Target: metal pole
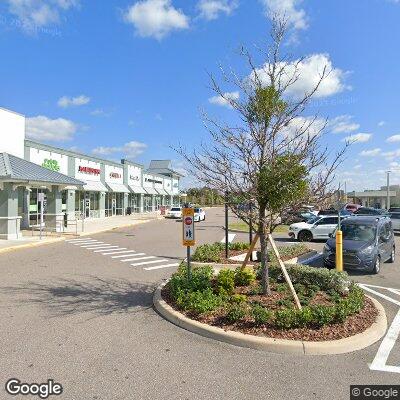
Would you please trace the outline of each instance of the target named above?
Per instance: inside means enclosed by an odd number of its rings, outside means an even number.
[[[338,200],[338,228],[336,232],[336,270],[340,272],[344,271],[343,270],[343,243],[341,227],[340,208],[340,200]],[[338,195],[338,199],[340,199],[340,185],[339,183]]]
[[[39,202],[41,206],[40,215],[40,240],[42,239],[42,235],[43,221],[43,203],[45,202],[41,201]]]
[[[392,171],[388,171],[386,172],[387,174],[387,194],[386,207],[388,211],[390,207],[390,190],[389,192],[390,184],[390,172]]]
[[[249,209],[249,213],[250,217],[249,224],[249,242],[251,245],[253,238],[253,232],[252,215],[252,203],[250,200]]]
[[[84,197],[82,204],[82,232],[84,232],[84,227],[85,213],[86,209],[85,211],[85,199]]]
[[[229,251],[228,244],[229,246],[228,239],[228,208],[227,197],[226,195],[225,204],[225,258],[228,259],[229,255]]]
[[[190,264],[191,255],[190,246],[187,246],[187,277],[190,282],[191,278],[191,262]]]

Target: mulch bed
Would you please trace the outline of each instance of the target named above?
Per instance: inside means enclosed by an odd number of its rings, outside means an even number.
[[[335,340],[352,336],[356,334],[364,331],[368,328],[375,322],[378,312],[370,299],[365,297],[364,306],[360,313],[349,316],[344,323],[340,323],[329,325],[314,329],[308,328],[300,328],[284,330],[275,328],[267,324],[263,326],[255,326],[253,322],[250,318],[232,324],[226,321],[222,312],[217,310],[211,314],[206,316],[197,316],[178,309],[169,295],[167,287],[164,287],[162,291],[162,297],[168,304],[189,318],[227,330],[236,331],[251,335],[292,340],[315,341],[322,341]],[[272,310],[281,309],[285,307],[277,305],[278,301],[287,297],[287,293],[272,291],[271,296],[249,295],[251,301],[259,301],[266,307]],[[310,304],[318,304],[329,305],[333,304],[325,292],[318,292]],[[248,294],[249,288],[236,288],[235,293]]]

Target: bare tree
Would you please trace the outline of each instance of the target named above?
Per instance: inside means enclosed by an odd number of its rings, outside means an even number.
[[[243,47],[239,51],[246,61],[249,70],[247,76],[239,76],[233,69],[228,72],[221,68],[223,80],[226,84],[233,85],[240,91],[240,97],[234,96],[224,90],[213,75],[210,75],[211,89],[235,111],[239,122],[234,125],[222,122],[203,113],[203,119],[212,139],[207,144],[203,144],[200,151],[189,151],[181,146],[175,149],[186,160],[190,173],[206,186],[216,189],[227,196],[232,211],[247,224],[254,226],[260,238],[263,291],[265,295],[269,293],[266,232],[272,232],[279,223],[279,217],[285,209],[294,208],[310,201],[315,203],[321,201],[328,195],[335,171],[342,160],[348,144],[334,154],[321,144],[321,138],[328,122],[315,115],[306,117],[304,114],[311,100],[330,72],[325,65],[314,87],[299,98],[290,95],[290,90],[300,78],[300,68],[304,58],[293,60],[288,56],[281,56],[281,50],[287,27],[286,20],[278,16],[273,19],[271,31],[271,44],[265,53],[259,49],[265,61],[261,67],[257,67],[252,54]],[[243,206],[252,202],[252,208]]]

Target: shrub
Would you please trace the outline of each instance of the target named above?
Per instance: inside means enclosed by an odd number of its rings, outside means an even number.
[[[236,287],[237,286],[247,286],[254,282],[256,278],[256,276],[254,272],[251,268],[245,268],[237,267],[235,270],[235,274],[234,279]]]
[[[186,293],[182,292],[178,295],[177,301],[177,305],[184,310],[192,312],[196,314],[204,314],[212,311],[221,306],[223,302],[221,298],[215,294],[213,292],[211,288],[209,288],[202,291],[198,291]]]
[[[268,310],[264,307],[259,304],[253,304],[251,312],[252,312],[252,316],[256,325],[261,325],[265,324],[272,318],[273,314],[272,312]]]
[[[220,243],[216,243],[214,244],[206,244],[198,246],[192,256],[192,260],[194,261],[201,262],[213,262],[217,263],[221,261],[220,253],[221,251]]]
[[[190,292],[201,291],[211,287],[211,279],[213,275],[213,271],[212,267],[208,266],[203,266],[201,267],[197,267],[192,269],[192,279],[188,281],[186,273],[186,269],[180,268],[177,272],[173,274],[168,284],[172,297],[176,300],[178,293],[182,292]]]
[[[238,251],[242,251],[247,250],[250,248],[250,244],[246,242],[236,242],[234,243],[229,243],[229,245],[228,245],[230,250]],[[223,247],[226,245],[222,244]]]
[[[239,304],[246,303],[247,301],[247,297],[245,295],[239,294],[235,294],[230,297],[230,301],[233,303]]]
[[[297,311],[294,309],[283,309],[285,310],[281,310],[275,311],[275,325],[280,329],[290,329],[296,327],[297,315]]]
[[[229,306],[227,310],[226,317],[227,320],[232,323],[236,322],[242,319],[246,316],[246,309],[243,304],[234,304],[230,306]]]
[[[227,294],[232,294],[234,290],[235,274],[236,273],[232,270],[226,269],[222,269],[217,276],[216,282],[217,284],[218,290],[220,293]]]
[[[312,323],[317,326],[320,327],[330,324],[334,321],[336,313],[336,307],[334,306],[327,306],[318,305],[311,307],[311,308],[313,316]]]
[[[290,259],[296,257],[297,257],[310,251],[310,250],[306,244],[297,244],[293,245],[285,246],[280,246],[278,249],[280,255],[282,259]],[[269,250],[268,253],[268,260],[272,262],[277,262],[277,259],[273,250]]]

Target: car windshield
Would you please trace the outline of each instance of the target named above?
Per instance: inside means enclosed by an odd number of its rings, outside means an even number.
[[[177,207],[173,207],[172,209],[171,207],[171,211],[181,211],[181,209]]]
[[[349,224],[343,224],[341,228],[343,233],[343,240],[363,241],[368,242],[374,240],[376,233],[376,227],[371,225],[356,224],[352,224],[348,223]]]

